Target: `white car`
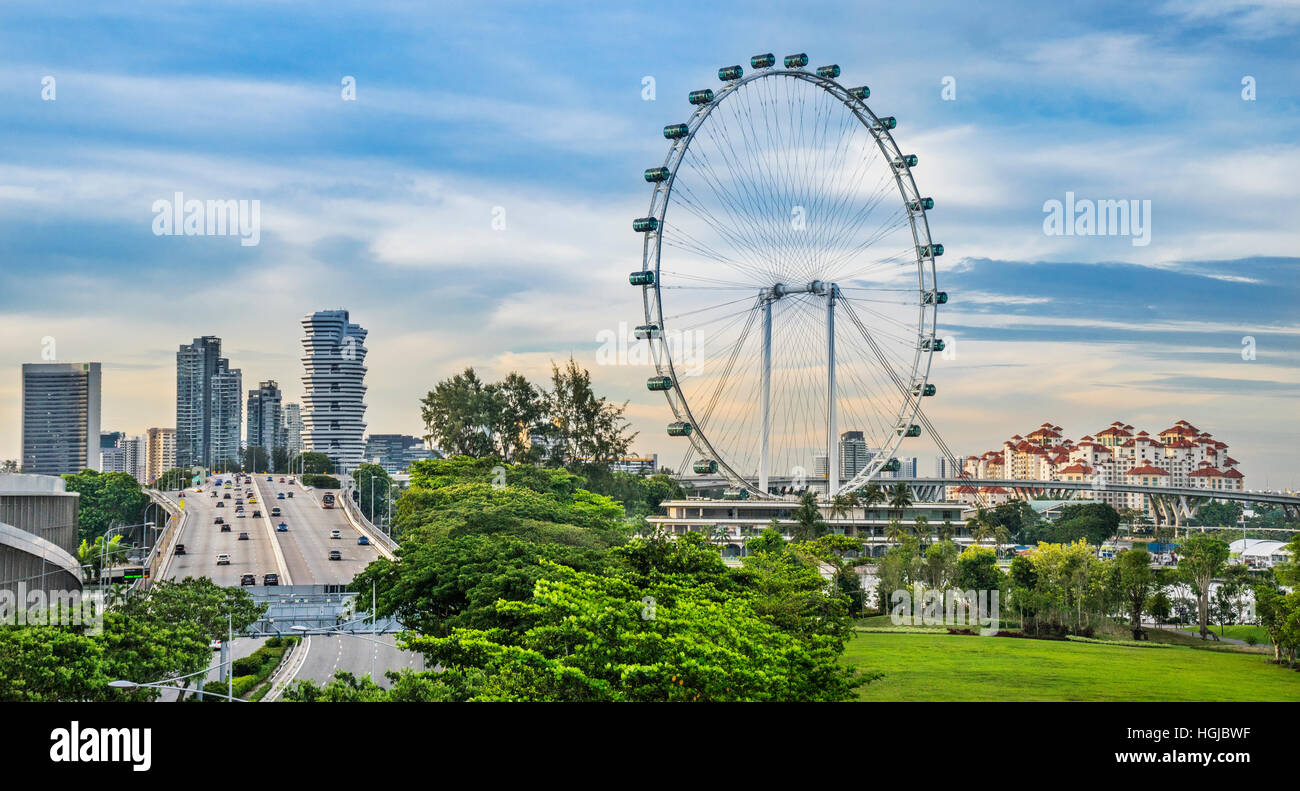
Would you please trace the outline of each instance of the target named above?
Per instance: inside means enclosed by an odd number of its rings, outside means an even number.
[[[333,529],[335,530],[331,530],[330,537],[332,539],[341,539],[341,531],[337,529]]]
[[[231,561],[230,560],[230,555],[227,553],[218,553],[216,560],[216,565],[229,565]]]

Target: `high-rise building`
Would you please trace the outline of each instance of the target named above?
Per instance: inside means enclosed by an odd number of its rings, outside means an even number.
[[[213,336],[195,338],[192,344],[180,346],[177,355],[176,420],[176,467],[208,466],[210,462],[212,381],[221,359],[221,339]]]
[[[954,478],[959,477],[962,471],[962,457],[957,457],[954,459],[950,459],[944,456],[937,456],[935,459],[934,472],[934,477],[939,478]]]
[[[247,410],[247,447],[265,447],[269,457],[278,448],[283,448],[286,444],[283,422],[282,395],[277,382],[273,380],[259,382],[258,389],[248,391]]]
[[[101,377],[100,362],[85,363],[31,363],[22,365],[22,470],[34,474],[58,475],[98,468],[100,447]]]
[[[337,471],[345,474],[356,467],[363,458],[365,425],[364,380],[367,330],[350,322],[347,310],[330,310],[307,315],[301,320],[306,334],[303,338],[304,387],[302,420],[304,451],[324,453],[331,458]]]
[[[842,481],[847,481],[867,467],[871,462],[875,454],[868,447],[862,431],[848,431],[841,434],[839,445],[839,467]]]
[[[132,475],[138,482],[146,483],[146,468],[148,443],[146,435],[136,435],[122,440],[124,471]]]
[[[229,369],[227,360],[223,358],[218,361],[218,368],[211,381],[211,434],[208,466],[220,466],[232,464],[237,467],[240,462],[243,394],[241,369]]]
[[[120,446],[104,447],[99,450],[99,458],[98,471],[105,473],[116,472],[127,472],[126,453],[124,448]]]
[[[303,449],[302,434],[302,423],[300,405],[296,403],[284,404],[284,444],[291,458],[301,453]]]
[[[411,463],[418,460],[434,458],[434,454],[426,448],[423,439],[409,435],[391,434],[372,434],[367,437],[364,461],[380,465],[389,474],[404,472],[409,469]]]
[[[159,478],[165,472],[176,467],[176,430],[172,428],[149,428],[147,435],[147,441],[145,483],[151,483]]]
[[[120,447],[120,442],[126,437],[125,432],[118,431],[114,432],[107,432],[101,431],[99,447],[103,449]]]

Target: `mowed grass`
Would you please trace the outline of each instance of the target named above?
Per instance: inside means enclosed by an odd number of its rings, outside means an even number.
[[[1115,644],[898,632],[856,634],[847,645],[844,660],[864,671],[883,671],[884,677],[859,689],[859,699],[866,701],[1300,701],[1300,673],[1266,664],[1261,655],[1178,647],[1133,647]]]

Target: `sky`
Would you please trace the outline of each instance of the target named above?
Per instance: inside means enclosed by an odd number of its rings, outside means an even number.
[[[684,446],[663,434],[671,415],[661,395],[645,391],[645,366],[598,364],[601,332],[642,322],[640,294],[625,278],[640,266],[641,238],[629,229],[651,198],[641,170],[664,161],[662,125],[687,119],[689,90],[717,86],[716,69],[764,52],[807,52],[814,64],[839,63],[844,84],[869,84],[873,111],[898,117],[895,139],[922,158],[915,179],[936,202],[930,230],[945,247],[937,281],[952,297],[937,319],[953,350],[930,373],[941,395],[925,403],[931,420],[957,454],[977,454],[1049,421],[1076,439],[1118,419],[1155,433],[1182,418],[1228,443],[1251,488],[1300,487],[1295,401],[1300,394],[1300,222],[1300,3],[1223,0],[1046,4],[1036,2],[820,3],[249,2],[97,4],[9,0],[0,14],[0,372],[0,459],[19,456],[20,363],[39,361],[52,340],[57,360],[103,362],[103,428],[134,433],[175,423],[175,349],[199,335],[217,335],[248,388],[275,378],[292,401],[301,393],[300,317],[314,310],[344,308],[368,331],[368,431],[423,434],[418,400],[439,381],[471,365],[489,380],[515,370],[540,383],[569,355],[591,370],[597,391],[627,405],[637,449],[676,466]],[[260,237],[155,235],[153,205],[179,192],[188,198],[260,201]],[[1045,203],[1075,199],[1150,201],[1147,238],[1045,234]],[[907,449],[927,473],[934,447],[924,438]]]

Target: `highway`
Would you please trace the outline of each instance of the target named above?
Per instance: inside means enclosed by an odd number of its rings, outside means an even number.
[[[291,476],[251,476],[256,504],[244,503],[246,517],[235,518],[235,498],[243,498],[245,487],[217,490],[213,498],[212,477],[199,490],[186,490],[186,522],[178,541],[186,547],[186,554],[172,557],[163,577],[171,579],[208,576],[221,585],[239,586],[243,574],[255,574],[259,586],[267,573],[279,573],[281,585],[345,584],[379,556],[373,547],[356,543],[360,534],[349,523],[341,507],[326,509],[321,506],[320,491],[306,489],[298,483],[287,483]],[[384,670],[407,668],[423,670],[423,656],[396,649],[393,635],[377,635],[380,645],[370,642],[370,636],[313,635],[304,639],[294,679],[328,682],[336,670],[348,670],[359,677],[371,674],[373,652],[377,684],[388,686]],[[237,656],[246,655],[261,644],[261,640],[237,638]],[[213,521],[219,516],[232,526],[231,532],[222,533]],[[229,553],[231,564],[216,566],[217,553]],[[368,609],[367,596],[358,596],[358,610]],[[343,560],[329,561],[330,550],[339,550]],[[283,520],[288,531],[278,533],[275,528]],[[282,509],[279,517],[269,516],[273,507]],[[239,532],[248,532],[248,540],[238,541]],[[340,538],[330,538],[332,530],[339,530]],[[261,511],[261,518],[252,518],[253,511]],[[226,480],[231,476],[214,476]]]

